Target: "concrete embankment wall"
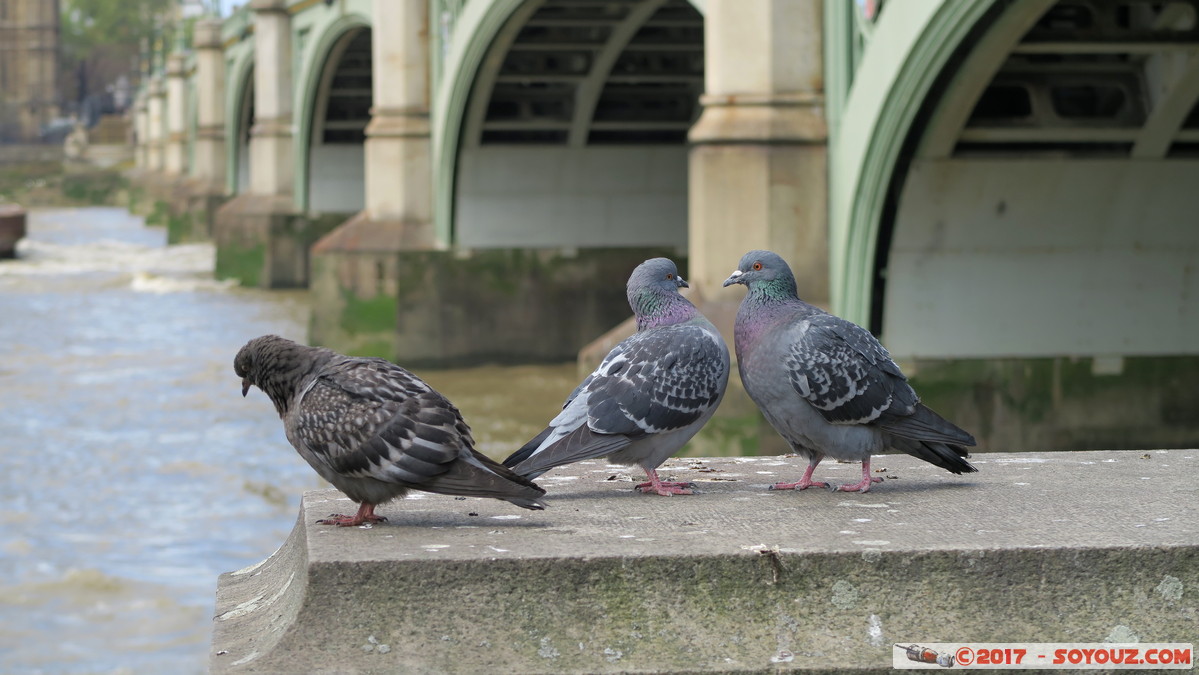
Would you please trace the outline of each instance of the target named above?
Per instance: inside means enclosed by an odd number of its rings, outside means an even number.
[[[1199,522],[1191,477],[1199,466],[1199,451],[1169,451],[977,454],[978,475],[954,476],[904,455],[877,458],[873,468],[886,479],[867,494],[767,491],[774,481],[797,479],[806,462],[793,457],[670,460],[663,473],[697,483],[697,495],[666,498],[631,492],[637,473],[593,461],[555,470],[543,477],[551,508],[533,513],[496,501],[424,495],[381,507],[389,523],[350,530],[313,524],[316,519],[353,506],[333,489],[307,493],[295,531],[279,551],[261,565],[220,577],[211,666],[213,672],[414,672],[418,673],[767,672],[777,669],[888,670],[894,642],[1193,642],[1199,611]],[[816,474],[842,484],[860,476],[859,465],[827,463]]]

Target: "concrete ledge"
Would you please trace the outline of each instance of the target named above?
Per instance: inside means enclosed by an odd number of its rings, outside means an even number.
[[[664,473],[698,483],[698,495],[666,499],[631,493],[633,473],[595,461],[555,470],[540,480],[549,490],[550,509],[534,514],[497,501],[423,495],[380,508],[391,522],[371,528],[341,529],[311,524],[319,517],[351,507],[335,490],[305,494],[298,525],[280,551],[260,565],[220,577],[218,588],[211,672],[405,673],[768,672],[780,669],[888,670],[893,642],[1101,642],[1192,642],[1199,617],[1199,511],[1192,479],[1199,469],[1199,450],[1159,451],[975,455],[981,473],[959,478],[905,456],[879,458],[874,465],[888,479],[865,495],[822,491],[768,492],[768,483],[798,477],[804,462],[784,457],[670,460]],[[858,465],[828,464],[817,475],[845,483],[858,476]]]

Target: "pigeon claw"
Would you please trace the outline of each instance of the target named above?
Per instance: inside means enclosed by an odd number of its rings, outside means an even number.
[[[315,521],[320,524],[336,525],[342,527],[358,526],[368,523],[377,523],[386,522],[388,518],[374,514],[374,504],[363,503],[360,507],[357,513],[352,516],[340,514],[331,514],[326,518]]]
[[[331,514],[326,518],[315,521],[319,524],[334,525],[342,527],[348,527],[361,525],[367,523],[379,523],[388,521],[386,517],[376,515],[372,515],[365,517],[361,517],[357,514],[350,516],[342,514]]]
[[[690,495],[694,493],[689,488],[694,487],[694,483],[682,481],[663,481],[659,479],[656,470],[650,469],[646,469],[647,476],[651,479],[647,482],[638,484],[635,489],[645,493],[654,493],[662,496],[683,495]]]
[[[852,492],[866,493],[874,483],[880,483],[884,480],[879,477],[868,477],[857,483],[838,486],[831,488],[835,491]]]

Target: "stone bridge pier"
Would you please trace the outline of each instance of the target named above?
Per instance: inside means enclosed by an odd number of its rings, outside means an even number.
[[[226,88],[226,74],[220,21],[205,19],[196,22],[193,29],[194,79],[195,96],[193,100],[195,127],[192,139],[190,169],[185,187],[184,208],[177,222],[178,231],[171,239],[180,241],[212,239],[217,209],[225,202],[226,172],[225,120]]]
[[[689,132],[689,270],[708,303],[717,301],[722,283],[738,262],[740,253],[757,248],[775,250],[788,259],[795,271],[801,296],[817,305],[828,305],[827,128],[824,112],[824,69],[821,3],[784,0],[748,3],[732,0],[707,2],[705,18],[705,91],[700,100],[703,112]]]
[[[348,351],[399,355],[409,350],[399,337],[400,315],[398,310],[401,294],[436,296],[437,272],[427,275],[412,271],[414,267],[424,267],[424,260],[444,258],[448,242],[439,242],[433,224],[429,57],[429,5],[422,2],[397,3],[373,0],[372,36],[387,36],[371,41],[371,80],[374,96],[364,134],[364,209],[319,240],[313,248],[311,286],[314,301],[310,337],[317,343],[335,345]],[[423,351],[429,355],[438,353],[426,337]],[[424,317],[404,316],[405,321],[421,321]],[[443,335],[429,335],[440,343]]]

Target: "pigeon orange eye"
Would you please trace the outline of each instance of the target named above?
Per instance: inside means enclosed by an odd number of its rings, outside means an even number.
[[[763,267],[761,263],[760,262],[756,262],[752,265],[752,269],[755,271],[760,271]]]
[[[666,275],[666,279],[668,280],[672,280],[674,279],[674,275],[673,273],[669,273]]]

